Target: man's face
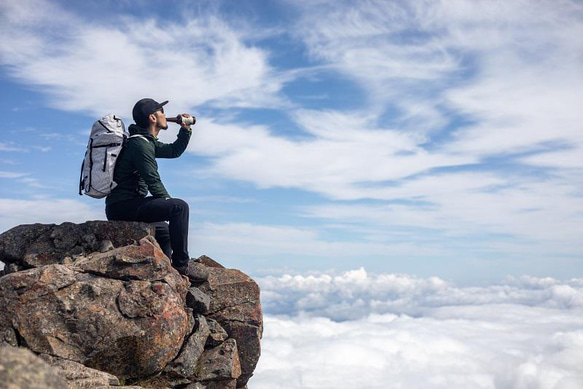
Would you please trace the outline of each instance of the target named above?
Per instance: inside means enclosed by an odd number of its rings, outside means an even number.
[[[166,130],[167,128],[168,130],[168,125],[164,112],[163,107],[159,110],[155,111],[153,115],[155,115],[156,118],[157,128]]]

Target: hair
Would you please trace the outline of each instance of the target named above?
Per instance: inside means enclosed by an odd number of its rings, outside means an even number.
[[[147,128],[149,125],[150,124],[149,119],[149,115],[148,115],[144,118],[140,118],[134,119],[137,125],[143,128]]]

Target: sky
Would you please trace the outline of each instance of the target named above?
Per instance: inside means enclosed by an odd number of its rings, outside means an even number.
[[[205,254],[254,274],[316,270],[353,270],[361,267],[374,272],[394,272],[480,284],[525,275],[566,279],[582,275],[583,184],[583,4],[579,1],[461,1],[247,1],[91,1],[5,0],[0,2],[0,81],[3,136],[0,142],[0,231],[25,223],[55,223],[105,218],[103,201],[77,196],[78,174],[92,123],[110,111],[124,118],[127,127],[133,122],[130,112],[136,100],[145,97],[168,101],[167,114],[190,112],[199,119],[187,152],[177,160],[159,161],[162,179],[171,196],[185,199],[192,206],[190,249],[192,258]],[[161,135],[161,140],[172,143],[178,131],[175,125]]]
[[[345,1],[341,0],[203,1],[96,1],[0,0],[0,110],[3,119],[0,143],[0,232],[24,223],[57,223],[104,219],[104,201],[77,195],[80,168],[92,124],[104,114],[117,113],[129,127],[133,104],[144,96],[168,102],[166,114],[191,113],[198,118],[188,150],[177,160],[159,160],[161,177],[171,196],[185,199],[191,206],[190,256],[205,255],[252,275],[261,286],[265,323],[262,357],[252,380],[252,388],[375,388],[422,388],[573,389],[583,381],[583,263],[583,2],[574,0],[494,0]],[[173,142],[179,129],[173,126],[161,134],[161,141]]]

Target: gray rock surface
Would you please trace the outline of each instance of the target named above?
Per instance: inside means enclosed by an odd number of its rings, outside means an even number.
[[[51,224],[33,224],[16,226],[0,235],[0,260],[6,264],[15,263],[26,268],[52,264],[72,263],[74,257],[90,253],[99,252],[115,247],[131,245],[145,237],[154,234],[154,227],[145,223],[126,222],[90,221],[82,224],[64,223],[59,225]]]
[[[46,362],[52,366],[55,367],[61,377],[65,378],[69,384],[69,388],[91,388],[102,387],[119,386],[121,385],[119,379],[115,376],[111,374],[87,367],[80,363],[51,356],[46,354],[43,354],[39,356]]]
[[[48,364],[30,351],[26,349],[7,346],[8,347],[0,347],[0,387],[7,389],[31,389],[35,388],[52,389],[61,389],[69,387],[67,381],[61,377],[58,370]]]
[[[185,389],[236,389],[237,380],[233,379],[231,380],[211,381],[199,382],[193,383],[185,387]]]
[[[238,270],[219,267],[209,267],[209,277],[207,282],[198,287],[211,298],[210,310],[207,316],[211,319],[216,320],[227,333],[229,337],[236,340],[242,373],[238,380],[237,387],[243,387],[252,375],[261,354],[260,341],[262,336],[263,326],[262,311],[260,303],[260,293],[258,285],[250,277]]]
[[[241,374],[241,368],[238,356],[236,340],[232,339],[228,339],[220,345],[204,352],[199,359],[195,371],[196,378],[201,381],[220,380],[228,380],[237,379]]]
[[[191,334],[185,342],[183,348],[177,358],[168,364],[165,370],[171,376],[185,377],[186,378],[195,376],[195,368],[201,355],[203,354],[207,339],[210,333],[210,331],[205,317],[197,314],[196,317],[195,331]]]
[[[194,310],[194,312],[200,313],[204,314],[208,312],[210,308],[210,297],[198,288],[193,286],[189,290],[186,296],[186,305]]]
[[[207,346],[214,347],[220,344],[228,338],[228,334],[227,333],[216,320],[209,318],[208,317],[207,322],[209,327],[210,333],[207,339]]]

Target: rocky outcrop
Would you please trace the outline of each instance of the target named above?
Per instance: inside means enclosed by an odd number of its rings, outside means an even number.
[[[153,237],[153,227],[145,223],[96,221],[80,224],[44,225],[40,224],[19,226],[0,235],[0,260],[6,264],[6,275],[0,277],[0,345],[26,347],[60,370],[71,387],[100,387],[117,386],[121,382],[150,387],[244,388],[259,359],[262,318],[258,285],[239,270],[227,269],[205,255],[195,261],[202,276],[192,283],[173,268]]]

